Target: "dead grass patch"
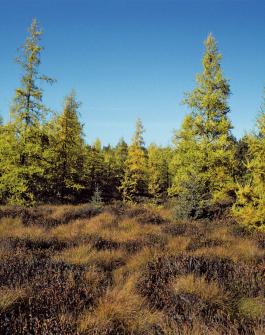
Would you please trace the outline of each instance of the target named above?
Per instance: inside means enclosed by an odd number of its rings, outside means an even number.
[[[178,294],[183,293],[187,293],[194,294],[198,296],[203,300],[209,303],[213,303],[220,304],[224,302],[225,295],[223,291],[216,282],[212,281],[208,282],[204,277],[197,277],[193,274],[187,274],[189,275],[180,276],[175,279],[172,284],[174,291]]]
[[[1,288],[0,289],[0,311],[4,311],[11,307],[14,304],[27,296],[27,293],[25,289],[21,288],[11,288],[3,287]]]
[[[98,251],[94,249],[91,245],[81,245],[66,249],[54,256],[53,255],[53,260],[58,262],[63,261],[63,262],[75,265],[97,265],[106,268],[110,267],[111,268],[116,266],[114,265],[120,265],[124,263],[126,259],[126,255],[124,251],[120,250],[102,250]]]
[[[3,238],[20,238],[36,240],[41,239],[46,239],[46,233],[45,229],[41,227],[36,225],[32,226],[24,226],[19,218],[13,218],[9,217],[11,218],[2,218],[0,221],[0,236]]]
[[[100,300],[96,308],[91,312],[85,313],[80,320],[79,327],[81,332],[86,332],[90,334],[110,334],[115,332],[115,334],[154,334],[152,328],[160,322],[162,322],[162,317],[160,313],[148,310],[144,299],[134,292],[132,287],[133,279],[121,287],[117,287],[108,291]]]
[[[222,258],[229,258],[235,262],[242,261],[255,261],[257,258],[264,257],[265,254],[264,251],[257,247],[256,242],[251,240],[245,239],[241,239],[236,239],[230,241],[232,241],[229,246],[225,246],[207,247],[198,249],[193,252],[194,255],[199,256],[216,256]]]

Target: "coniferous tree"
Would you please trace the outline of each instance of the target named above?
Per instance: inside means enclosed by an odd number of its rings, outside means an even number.
[[[171,170],[173,174],[173,183],[168,193],[178,196],[183,205],[184,211],[191,216],[198,216],[205,215],[205,209],[209,206],[217,204],[229,204],[232,200],[234,185],[234,140],[231,134],[231,123],[228,117],[229,109],[227,101],[230,93],[229,85],[227,81],[223,76],[220,63],[221,55],[218,51],[217,45],[214,37],[210,34],[205,42],[205,53],[203,59],[203,73],[196,76],[197,86],[191,93],[187,94],[184,101],[193,111],[185,117],[181,130],[176,133],[175,140],[176,145],[175,154],[171,166]]]
[[[1,163],[7,167],[2,186],[2,190],[6,189],[6,199],[14,203],[32,203],[40,197],[43,189],[44,172],[43,159],[43,153],[47,147],[47,138],[43,126],[48,109],[44,105],[42,101],[43,91],[39,84],[42,82],[54,82],[50,78],[39,74],[40,57],[42,49],[40,43],[42,32],[39,28],[36,20],[33,20],[29,30],[29,35],[21,49],[21,53],[17,58],[17,62],[21,67],[23,71],[21,82],[21,87],[17,88],[13,104],[11,110],[11,121],[4,131],[8,133],[5,139],[9,153],[10,159],[5,155],[1,158],[9,160]],[[9,186],[12,182],[13,187]]]
[[[78,198],[79,194],[84,187],[84,170],[85,158],[83,132],[83,127],[79,120],[78,111],[80,104],[76,99],[74,91],[65,98],[64,107],[62,114],[58,116],[54,122],[54,131],[51,140],[51,147],[47,158],[51,162],[48,175],[50,176],[50,185],[52,185],[52,193],[62,201],[72,201]]]
[[[168,162],[169,155],[167,150],[156,145],[152,143],[148,148],[148,192],[151,197],[157,200],[165,198],[167,190],[169,186],[169,175],[168,166],[169,160]]]
[[[92,146],[86,146],[85,174],[86,186],[86,195],[90,200],[97,188],[99,188],[102,193],[102,196],[105,200],[106,194],[106,185],[108,182],[106,179],[106,167],[104,159],[104,155],[102,149],[101,143],[99,139],[97,139]]]
[[[117,164],[115,157],[115,149],[110,145],[103,147],[102,152],[104,160],[104,162],[105,170],[104,168],[105,175],[101,177],[104,178],[105,183],[104,192],[105,199],[108,200],[118,198],[118,192],[117,188],[118,182],[116,174],[117,166],[116,168]]]
[[[136,122],[135,132],[133,137],[132,142],[128,149],[128,155],[125,164],[125,170],[124,177],[120,189],[122,193],[122,196],[125,201],[137,201],[142,197],[147,195],[147,164],[146,151],[144,147],[144,142],[143,135],[144,129],[142,123],[139,118]]]
[[[124,139],[122,137],[117,144],[114,151],[115,169],[115,185],[116,185],[115,189],[117,192],[118,198],[122,198],[122,196],[121,191],[120,193],[122,183],[124,179],[125,173],[125,163],[128,157],[128,146]]]
[[[121,181],[123,178],[125,171],[125,162],[127,158],[128,154],[128,146],[124,139],[122,137],[117,144],[115,148],[115,153],[114,151],[116,166],[116,173],[117,179]]]
[[[257,134],[250,134],[244,139],[247,144],[246,164],[246,176],[244,182],[238,184],[237,195],[237,200],[233,207],[233,214],[244,224],[258,228],[265,231],[265,98],[263,107],[260,115],[257,120],[258,132]]]

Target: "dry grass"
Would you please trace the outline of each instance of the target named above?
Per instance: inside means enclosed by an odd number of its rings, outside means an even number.
[[[58,262],[59,261],[63,261],[63,262],[75,265],[96,265],[94,264],[100,265],[107,266],[112,264],[116,262],[120,263],[125,261],[126,257],[125,252],[121,250],[102,250],[98,251],[94,249],[89,245],[80,245],[72,248],[69,248],[58,254],[53,256],[53,260]]]
[[[197,277],[193,274],[187,274],[189,275],[180,276],[175,279],[172,285],[173,285],[174,291],[178,294],[183,293],[195,294],[203,300],[210,303],[215,303],[222,304],[225,298],[225,295],[223,291],[216,282],[212,281],[208,283],[204,277]]]
[[[43,206],[30,209],[18,208],[3,208],[0,224],[0,334],[40,334],[69,335],[84,334],[99,335],[210,335],[225,334],[238,335],[243,333],[260,335],[265,333],[264,303],[265,287],[264,277],[265,261],[264,236],[251,234],[224,220],[211,222],[206,221],[188,222],[171,220],[170,211],[141,205],[134,206],[117,203],[95,212],[91,205],[67,206]]]
[[[200,248],[192,253],[198,256],[216,256],[222,258],[229,258],[235,262],[242,261],[254,261],[258,258],[261,258],[265,256],[265,252],[258,247],[256,242],[252,240],[239,238],[235,238],[229,237],[229,245],[212,247]]]
[[[0,221],[0,236],[3,238],[22,238],[36,240],[41,239],[45,239],[46,236],[44,228],[39,226],[24,226],[19,218],[2,218]]]
[[[169,253],[175,255],[179,254],[184,252],[188,246],[190,242],[190,238],[185,236],[176,236],[178,237],[173,237],[170,239],[169,240],[165,250]]]
[[[162,323],[162,317],[161,313],[148,310],[145,300],[134,291],[133,287],[135,282],[132,277],[124,286],[118,286],[106,292],[105,296],[101,298],[96,308],[91,312],[85,313],[81,318],[79,326],[81,332],[85,332],[89,334],[108,334],[116,328],[117,333],[123,330],[125,334],[140,334],[147,333],[151,334],[152,327],[157,324]]]
[[[15,303],[22,299],[26,297],[27,294],[25,289],[21,288],[16,288],[10,289],[6,287],[2,287],[0,290],[0,312],[3,311],[7,310],[7,309],[12,307]]]
[[[140,251],[129,258],[128,259],[125,265],[121,267],[114,271],[113,276],[115,284],[118,285],[125,283],[128,279],[129,277],[134,276],[135,279],[144,269],[145,269],[147,264],[154,259],[159,255],[161,255],[161,250],[159,250],[155,248],[149,248],[145,247]]]

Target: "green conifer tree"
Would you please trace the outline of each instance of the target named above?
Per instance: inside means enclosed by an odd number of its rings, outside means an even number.
[[[91,146],[86,146],[85,174],[86,186],[85,190],[86,194],[85,196],[91,199],[97,187],[101,190],[102,194],[102,198],[105,199],[106,197],[106,189],[108,182],[106,176],[107,174],[105,161],[101,143],[98,138]]]
[[[128,149],[128,155],[125,164],[125,170],[124,177],[120,189],[122,192],[123,199],[126,201],[136,201],[143,197],[147,195],[147,164],[146,151],[144,146],[144,142],[143,135],[144,129],[142,123],[139,118],[136,122],[135,132],[133,137],[132,142]]]
[[[65,99],[63,113],[58,116],[54,122],[54,128],[53,136],[50,141],[51,145],[47,159],[51,162],[48,174],[50,177],[50,185],[52,185],[52,193],[62,201],[73,201],[77,199],[79,194],[84,187],[84,174],[85,154],[83,134],[83,127],[79,120],[78,111],[80,104],[76,99],[75,93],[71,92]]]
[[[7,159],[7,161],[1,161],[2,165],[6,166],[5,173],[2,180],[2,190],[6,189],[5,193],[6,201],[14,203],[24,203],[31,204],[41,198],[43,187],[43,182],[45,178],[44,169],[43,153],[47,148],[47,137],[44,131],[44,123],[48,110],[42,102],[43,90],[40,86],[41,81],[51,83],[54,81],[48,77],[39,74],[40,57],[42,49],[40,43],[42,32],[39,28],[36,20],[34,19],[29,29],[29,35],[26,40],[21,49],[21,53],[17,58],[17,62],[21,67],[23,71],[21,82],[21,87],[17,88],[14,100],[11,109],[11,121],[4,131],[9,134],[2,140],[6,141],[5,147],[9,149],[9,154],[2,156],[3,160]],[[11,182],[13,186],[10,187]]]
[[[233,201],[234,179],[234,140],[231,134],[231,123],[228,117],[229,107],[227,102],[230,92],[229,84],[223,76],[220,63],[221,55],[218,51],[217,45],[213,36],[210,33],[205,42],[205,53],[203,59],[203,73],[196,76],[197,86],[191,93],[186,94],[185,103],[191,108],[192,112],[185,117],[182,127],[176,134],[175,139],[175,154],[171,165],[171,169],[173,176],[173,181],[169,193],[180,198],[180,202],[182,202],[184,211],[191,216],[198,216],[205,215],[206,208],[210,206],[227,204]]]
[[[160,200],[165,198],[169,184],[169,177],[168,162],[169,164],[168,158],[169,158],[168,154],[168,150],[165,148],[159,147],[155,144],[151,144],[148,148],[148,191],[150,196],[156,200]]]
[[[258,228],[265,231],[265,98],[264,100],[264,106],[257,120],[258,133],[248,135],[245,139],[247,146],[246,175],[244,183],[238,183],[237,195],[237,199],[232,209],[234,214],[241,223]]]

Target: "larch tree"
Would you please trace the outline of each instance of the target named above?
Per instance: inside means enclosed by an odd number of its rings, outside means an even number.
[[[86,191],[88,198],[91,198],[94,194],[97,189],[101,192],[104,199],[106,195],[106,185],[108,184],[108,180],[106,180],[106,166],[103,152],[101,142],[98,138],[91,146],[86,146],[85,174],[86,184]]]
[[[115,190],[117,190],[119,199],[121,197],[121,193],[120,190],[123,179],[124,181],[125,171],[125,163],[128,157],[128,146],[124,139],[122,137],[117,144],[114,151],[115,167],[115,174],[116,186]]]
[[[64,106],[62,114],[58,116],[54,122],[54,131],[53,136],[51,139],[51,147],[47,159],[50,159],[51,162],[49,171],[50,181],[56,196],[62,201],[74,201],[84,187],[84,170],[85,158],[83,132],[83,127],[79,119],[78,111],[80,104],[76,99],[75,93],[71,92],[65,99]]]
[[[148,155],[148,191],[149,195],[157,201],[164,199],[167,193],[167,190],[169,186],[169,176],[168,163],[169,163],[168,159],[169,157],[168,152],[165,148],[159,147],[155,144],[151,144],[147,149]]]
[[[9,140],[13,145],[8,144],[10,151],[15,150],[15,154],[10,152],[10,157],[13,157],[8,164],[7,172],[5,176],[6,186],[9,189],[7,197],[14,203],[33,203],[37,198],[41,196],[44,174],[43,159],[43,153],[47,147],[47,137],[43,130],[43,126],[48,110],[42,102],[43,94],[43,90],[40,85],[43,82],[53,83],[52,79],[39,73],[40,57],[43,48],[40,44],[42,32],[39,28],[36,20],[34,19],[29,29],[29,34],[20,50],[20,54],[16,60],[21,67],[23,72],[21,80],[21,87],[17,88],[13,103],[11,109],[11,121],[8,127]],[[12,180],[16,180],[11,191],[9,183]]]
[[[198,216],[205,215],[205,210],[208,206],[229,204],[233,201],[234,189],[234,140],[231,133],[232,126],[228,116],[230,110],[227,102],[230,94],[230,88],[228,82],[223,75],[220,62],[222,57],[218,50],[216,41],[210,33],[205,42],[205,53],[203,59],[203,72],[196,77],[197,87],[190,93],[186,94],[184,102],[191,110],[191,113],[185,117],[182,127],[175,135],[175,154],[171,166],[171,170],[173,174],[173,181],[169,193],[179,198],[185,212],[190,216]]]
[[[249,226],[256,227],[261,230],[265,231],[265,98],[264,101],[264,106],[257,120],[257,124],[258,132],[248,135],[245,140],[248,144],[246,158],[246,175],[244,183],[238,183],[237,194],[237,199],[232,209],[234,214],[238,219],[242,223]]]
[[[143,137],[144,129],[142,123],[139,118],[136,122],[135,132],[130,145],[128,149],[128,154],[127,158],[125,162],[125,170],[124,177],[120,189],[122,193],[122,196],[125,201],[138,201],[142,197],[147,195],[147,187],[148,189],[147,180],[147,163],[146,150],[144,146],[144,141]]]

